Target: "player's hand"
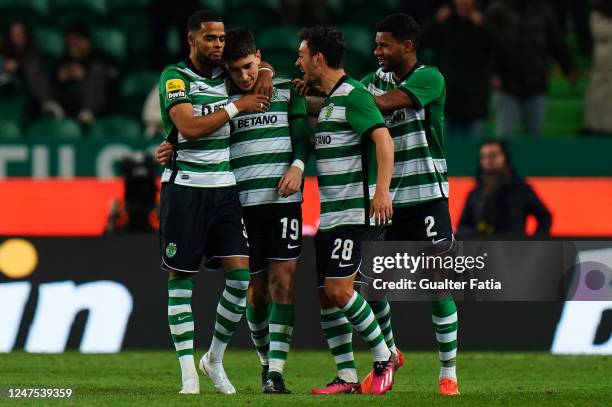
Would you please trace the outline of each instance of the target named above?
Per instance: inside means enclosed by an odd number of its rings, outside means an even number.
[[[164,166],[169,162],[174,152],[174,145],[164,141],[157,147],[156,152],[156,158],[159,163]]]
[[[285,174],[280,180],[277,188],[279,193],[283,197],[287,197],[299,191],[301,187],[302,179],[302,170],[295,166],[290,166],[290,167]]]
[[[304,80],[298,79],[294,79],[292,82],[296,90],[300,96],[305,96],[308,90],[308,88]]]
[[[296,90],[300,96],[312,95],[313,96],[326,96],[325,91],[320,86],[308,87],[304,81],[300,79],[294,79],[292,82]]]
[[[392,203],[390,196],[388,191],[382,191],[377,188],[372,201],[369,216],[370,218],[374,217],[375,223],[377,226],[384,225],[388,224],[391,220],[393,214]]]
[[[267,96],[269,100],[272,98],[273,88],[273,80],[272,82],[273,75],[270,71],[266,70],[261,70],[258,74],[258,78],[254,86],[252,93]]]
[[[234,104],[239,112],[247,111],[245,112],[258,112],[256,113],[266,112],[269,106],[270,102],[270,98],[267,96],[259,94],[248,94],[237,100]]]

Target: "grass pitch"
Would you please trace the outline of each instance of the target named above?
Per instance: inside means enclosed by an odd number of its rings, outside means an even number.
[[[345,395],[337,396],[313,396],[308,394],[310,389],[330,382],[335,373],[331,357],[326,351],[291,351],[286,370],[286,385],[293,391],[293,395],[265,395],[260,393],[260,371],[254,351],[227,351],[225,364],[226,370],[238,391],[238,395],[226,396],[215,394],[208,378],[201,377],[201,395],[177,395],[180,385],[180,371],[173,351],[125,352],[112,355],[85,355],[73,352],[56,355],[29,354],[19,352],[0,355],[0,385],[3,393],[0,397],[0,405],[101,405],[124,406],[138,405],[155,406],[235,406],[314,405],[355,406],[359,405],[412,406],[446,405],[451,406],[530,405],[570,405],[579,406],[612,405],[612,357],[598,356],[554,356],[543,353],[488,353],[460,352],[458,369],[461,397],[447,398],[437,395],[438,361],[434,352],[418,353],[406,352],[406,365],[398,373],[393,390],[384,396]],[[6,387],[75,388],[75,396],[70,400],[10,400],[6,398]],[[364,376],[370,366],[369,353],[360,352],[356,354],[360,377]],[[202,351],[196,353],[196,359],[202,356]]]

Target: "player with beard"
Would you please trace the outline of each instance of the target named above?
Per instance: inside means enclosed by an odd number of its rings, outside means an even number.
[[[352,288],[361,264],[361,241],[382,240],[384,233],[383,227],[391,219],[392,211],[389,188],[393,164],[393,142],[372,97],[361,83],[348,77],[343,68],[343,59],[346,47],[341,33],[331,28],[321,26],[304,29],[300,35],[299,54],[296,65],[304,75],[305,85],[311,87],[318,86],[327,95],[319,114],[315,140],[315,150],[318,182],[321,205],[321,220],[315,240],[321,324],[336,363],[337,377],[325,387],[311,390],[313,394],[332,394],[358,392],[359,385],[350,345],[353,328],[369,344],[374,364],[373,375],[368,392],[374,394],[383,394],[393,386],[394,358],[385,341],[378,323],[371,308],[361,295]]]
[[[384,115],[394,141],[395,161],[391,189],[394,212],[392,222],[387,234],[387,241],[431,241],[435,253],[454,249],[455,244],[448,207],[449,188],[443,136],[446,92],[444,79],[437,68],[420,64],[416,58],[420,40],[420,31],[418,25],[410,16],[403,14],[392,14],[377,22],[376,47],[374,53],[381,68],[367,76],[361,81],[375,97],[377,105]],[[441,365],[439,377],[439,392],[443,395],[458,395],[456,367],[458,318],[456,304],[450,295],[443,295],[431,302],[432,317]],[[384,300],[377,308],[377,317],[385,317],[389,320],[387,340],[393,340],[389,309]],[[368,377],[363,384],[367,388]]]
[[[235,177],[230,167],[229,144],[229,121],[241,111],[264,112],[270,103],[267,95],[249,94],[229,104],[225,83],[226,73],[220,66],[225,38],[224,25],[220,17],[208,11],[197,11],[187,21],[190,56],[183,61],[164,68],[160,80],[160,101],[167,142],[176,145],[176,149],[162,176],[160,234],[162,269],[168,271],[168,319],[171,335],[179,360],[182,376],[182,394],[199,394],[199,381],[194,362],[194,321],[191,306],[194,273],[198,272],[204,256],[207,260],[207,267],[224,269],[225,287],[216,310],[216,320],[212,342],[208,351],[200,361],[200,367],[212,380],[217,391],[226,394],[232,394],[236,391],[224,371],[222,363],[224,352],[244,312],[249,281],[249,253]],[[271,88],[270,73],[265,73],[259,76],[266,85]]]

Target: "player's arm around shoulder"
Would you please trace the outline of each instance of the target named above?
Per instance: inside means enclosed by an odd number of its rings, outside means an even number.
[[[190,95],[189,83],[177,70],[167,69],[162,75],[160,83],[160,92],[164,106],[167,110],[174,125],[186,140],[192,140],[200,138],[212,133],[222,127],[233,117],[242,111],[257,112],[265,112],[269,105],[269,98],[264,95],[246,95],[234,102],[227,104],[224,108],[207,115],[195,115]]]
[[[187,140],[191,140],[200,138],[212,133],[220,128],[235,116],[243,111],[260,113],[266,111],[269,105],[269,97],[261,95],[248,94],[234,102],[227,104],[224,108],[204,116],[195,116],[193,113],[193,107],[191,103],[184,103],[173,106],[169,111],[171,119],[183,137]]]
[[[391,113],[395,110],[404,108],[415,109],[420,109],[439,98],[443,95],[445,86],[443,77],[437,68],[422,66],[414,72],[395,89],[384,94],[375,97],[376,103],[379,109],[385,114]]]

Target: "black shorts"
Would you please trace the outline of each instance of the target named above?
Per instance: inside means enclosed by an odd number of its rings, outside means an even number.
[[[454,240],[447,199],[440,199],[429,202],[416,205],[398,208],[394,208],[392,224],[388,229],[386,236],[386,241],[431,241],[433,246],[445,251],[453,244]]]
[[[291,260],[300,257],[302,246],[302,216],[301,203],[281,203],[243,207],[245,225],[248,235],[251,273],[261,272],[268,264],[270,260]]]
[[[318,231],[315,236],[317,276],[318,287],[323,287],[325,283],[325,278],[344,278],[352,275],[359,271],[361,263],[361,242],[366,241],[381,241],[385,239],[385,228],[378,227],[358,226],[342,226],[328,231]]]
[[[240,204],[236,187],[208,188],[187,187],[175,184],[163,183],[161,191],[160,224],[160,247],[163,269],[187,272],[198,272],[204,256],[206,260],[205,268],[220,268],[219,258],[239,256],[247,258],[249,254],[246,231],[242,219],[242,208]]]

